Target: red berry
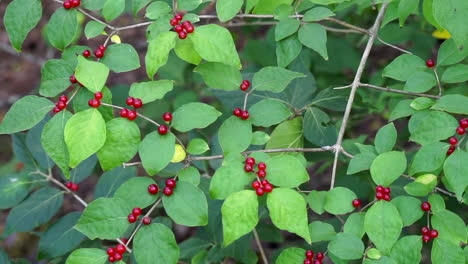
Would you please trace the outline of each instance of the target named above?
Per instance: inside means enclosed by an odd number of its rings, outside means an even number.
[[[173,194],[173,190],[171,188],[167,187],[166,186],[163,190],[164,195],[169,196],[171,196]]]
[[[245,164],[244,168],[245,172],[252,172],[253,170],[253,166],[248,164]]]
[[[238,108],[236,108],[235,110],[234,108],[233,114],[236,116],[241,117],[242,113],[242,109]]]
[[[94,52],[95,57],[100,58],[102,58],[104,56],[104,52],[102,50],[98,49],[97,48]]]
[[[383,199],[384,195],[383,192],[378,192],[380,191],[376,192],[376,196],[375,194],[376,199],[380,200]]]
[[[429,234],[430,237],[433,238],[437,238],[439,234],[437,230],[431,230]]]
[[[58,113],[62,110],[57,107],[54,107],[53,111],[54,113]]]
[[[126,100],[126,104],[129,106],[133,106],[135,98],[131,97],[128,97]]]
[[[306,258],[310,259],[311,260],[312,260],[314,256],[314,252],[311,250],[307,250],[305,254]]]
[[[73,6],[72,5],[70,1],[67,1],[63,2],[63,6],[65,9],[69,9]]]
[[[322,264],[322,261],[317,259],[313,261],[313,264]]]
[[[179,39],[185,39],[187,37],[187,33],[183,31],[178,33],[179,37]]]
[[[456,149],[455,146],[450,146],[447,152],[447,155],[451,155],[455,150]]]
[[[126,252],[126,247],[123,245],[120,244],[115,247],[115,248],[117,252],[118,253],[122,254]]]
[[[127,218],[129,223],[133,223],[136,222],[137,218],[137,216],[136,218],[133,214],[129,214]]]
[[[188,33],[193,33],[195,29],[194,26],[190,25],[189,25],[185,27],[185,31]]]
[[[133,208],[132,213],[135,217],[137,217],[142,214],[142,209],[137,207],[138,208]],[[119,252],[122,253],[124,252]]]
[[[454,146],[455,145],[458,143],[458,139],[456,137],[452,137],[448,139],[450,140],[449,141],[450,145]]]
[[[244,81],[241,83],[248,85],[246,86],[250,87],[250,81],[246,80],[242,80]]]
[[[149,193],[154,195],[158,193],[159,192],[159,188],[156,184],[152,184],[148,186],[148,191]]]
[[[263,179],[261,182],[262,185],[266,185],[270,183],[269,182],[267,179]]]
[[[391,196],[388,194],[384,194],[383,199],[386,201],[390,201],[391,200]]]
[[[119,113],[120,117],[124,118],[128,117],[128,115],[129,111],[126,109],[121,109]]]
[[[361,206],[361,200],[357,199],[354,199],[352,202],[353,206],[356,207],[356,208]]]
[[[77,191],[79,190],[79,185],[75,183],[72,183],[71,190],[76,192]]]
[[[266,177],[266,171],[264,170],[259,170],[257,173],[258,177],[262,178]]]
[[[91,51],[90,50],[87,50],[83,51],[82,55],[85,57],[90,57],[91,55]]]
[[[251,157],[247,157],[249,158],[246,158],[245,163],[253,166],[253,164],[254,166],[256,162],[255,158]]]
[[[245,91],[249,88],[246,84],[242,83],[240,86],[240,89],[243,91]]]
[[[80,4],[80,0],[72,0],[70,1],[73,8],[74,7],[79,7],[81,3]]]
[[[114,256],[115,260],[117,261],[122,260],[123,257],[122,256],[120,253],[116,253]]]
[[[163,114],[163,120],[167,122],[168,122],[172,121],[172,117],[173,118],[171,113],[169,112],[167,112]]]
[[[389,187],[385,187],[383,191],[385,195],[386,194],[390,194],[391,193],[391,189]]]
[[[96,92],[94,95],[95,99],[100,100],[104,97],[103,96],[102,92]]]
[[[73,183],[71,182],[67,182],[65,186],[69,189],[71,189]]]
[[[307,259],[304,259],[303,263],[306,264],[312,264],[312,261],[310,259],[306,258]]]
[[[252,182],[252,187],[255,189],[257,189],[261,187],[261,183],[259,181],[256,181]]]
[[[266,166],[267,167],[265,163],[263,162],[259,162],[257,166],[259,170],[266,170]]]
[[[183,31],[185,29],[180,25],[176,25],[174,28],[174,30],[178,33]]]
[[[101,104],[99,100],[95,99],[90,99],[88,102],[88,104],[89,106],[94,108],[98,108],[100,105]]]
[[[459,127],[456,129],[456,133],[459,135],[463,135],[465,132],[465,128],[461,127]]]
[[[318,252],[316,255],[316,259],[318,260],[322,260],[324,258],[324,254],[322,252]]]
[[[468,128],[468,119],[461,119],[459,122],[460,126],[463,128]]]
[[[128,117],[127,115],[128,120],[135,120],[137,116],[137,112],[133,110],[128,110]]]
[[[67,103],[65,102],[68,102],[68,97],[65,95],[63,95],[59,97],[59,101]]]
[[[115,257],[113,256],[109,256],[108,259],[108,261],[112,263],[115,262]]]
[[[424,236],[425,235],[429,234],[430,231],[428,227],[425,226],[421,228],[421,232]]]
[[[75,83],[74,84],[78,82],[75,76],[76,75],[71,75],[69,79],[71,83]]]
[[[143,103],[141,99],[135,99],[134,102],[133,106],[135,107],[133,108],[141,108],[143,105]]]
[[[249,112],[247,111],[242,111],[241,118],[241,119],[246,120],[249,118]]]
[[[188,25],[191,25],[191,22],[187,20],[186,20],[182,22],[182,24],[184,27]]]
[[[262,188],[257,188],[256,190],[256,194],[259,196],[263,196],[265,192],[264,191]]]
[[[144,225],[149,225],[151,222],[152,221],[150,217],[144,217],[142,221]]]
[[[379,184],[376,188],[376,192],[383,192],[384,191],[384,187],[380,185]]]
[[[421,205],[421,209],[426,212],[429,211],[430,211],[431,207],[431,204],[428,202],[423,202]]]
[[[273,189],[273,185],[269,184],[265,184],[263,187],[264,192],[270,193],[270,191],[271,193]]]
[[[430,241],[431,237],[428,235],[423,235],[422,238],[422,240],[426,243]]]
[[[167,179],[165,183],[166,185],[166,187],[168,187],[172,189],[175,188],[177,183],[176,182],[174,179]]]
[[[427,67],[432,68],[435,64],[434,60],[430,59],[429,58],[426,62]]]
[[[126,238],[121,238],[120,240],[125,244],[129,243],[128,242],[128,239]]]
[[[115,254],[115,249],[112,247],[111,247],[107,249],[107,255],[112,256]]]
[[[104,45],[100,45],[98,49],[104,52],[105,52],[106,48]]]
[[[180,21],[183,19],[183,15],[181,14],[177,14],[173,17],[177,20]]]
[[[170,24],[173,26],[175,26],[179,24],[179,20],[178,20],[175,18],[174,18],[170,20]]]
[[[65,102],[59,101],[56,105],[56,107],[60,109],[61,110],[65,109],[67,105]]]
[[[164,135],[168,133],[168,127],[165,125],[160,125],[158,128],[158,132],[160,135]]]

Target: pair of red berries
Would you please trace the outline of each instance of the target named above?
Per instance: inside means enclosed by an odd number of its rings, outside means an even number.
[[[107,249],[108,260],[109,262],[113,262],[122,260],[123,256],[123,255],[126,251],[126,247],[123,245],[120,244],[115,247],[111,247]]]
[[[54,113],[58,113],[67,107],[68,99],[69,98],[65,95],[61,95],[59,98],[58,103],[57,101],[56,105],[53,110]]]
[[[324,257],[324,255],[322,252],[318,252],[315,256],[316,259],[314,261],[314,252],[311,250],[307,250],[305,254],[306,258],[303,263],[306,264],[322,264],[322,261]]]
[[[95,98],[94,99],[90,99],[88,102],[88,104],[90,107],[97,108],[101,105],[101,100],[103,97],[103,96],[102,92],[96,92],[94,95]]]
[[[142,213],[142,209],[140,208],[133,208],[132,213],[128,215],[128,220],[130,223],[134,223]],[[148,225],[151,223],[151,218],[146,216],[144,218],[143,216],[142,222],[143,224]]]
[[[104,45],[100,45],[99,48],[94,51],[94,55],[98,58],[102,58],[104,55],[106,48]],[[82,55],[87,58],[91,56],[91,51],[87,49],[84,51],[83,51]]]
[[[421,230],[422,235],[423,233],[422,240],[427,243],[428,242],[432,239],[437,238],[439,234],[437,230],[431,230],[427,227],[423,227]]]
[[[164,189],[163,190],[164,195],[169,196],[171,196],[173,194],[173,190],[176,186],[176,180],[172,179],[167,179],[165,182],[166,185]]]
[[[250,86],[250,82],[247,80],[243,80],[243,81],[240,86],[240,88],[242,91],[246,91]]]
[[[126,103],[128,106],[132,106],[137,109],[142,107],[143,105],[143,104],[142,100],[138,98],[129,97],[126,99]]]
[[[468,127],[468,119],[464,118],[466,119],[461,119],[459,122],[460,127],[457,127],[456,132],[459,135],[463,135],[465,134]],[[447,155],[451,155],[456,149],[456,145],[458,144],[458,140],[456,137],[452,137],[448,139],[451,146],[449,148],[447,152]]]
[[[79,185],[75,183],[71,182],[67,182],[65,186],[70,190],[75,191],[75,192],[79,190]]]
[[[235,110],[234,108],[233,114],[238,117],[239,117],[244,120],[247,120],[249,117],[250,116],[248,111],[244,110],[243,110],[240,108],[236,108]]]
[[[69,9],[79,7],[81,3],[81,1],[79,0],[68,0],[64,2],[63,1],[63,6],[65,9]]]
[[[376,188],[376,196],[375,194],[376,199],[381,200],[390,201],[391,197],[390,195],[391,191],[392,190],[388,187],[384,187],[380,185],[379,184]]]
[[[352,205],[357,208],[361,206],[362,203],[360,199],[355,199],[352,201]]]
[[[180,24],[181,20],[183,19],[183,15],[181,14],[177,14],[170,20],[170,24],[175,27],[174,28],[175,32],[177,32],[180,39],[185,39],[189,33],[193,33],[195,29],[191,22],[187,20],[182,22],[182,24]]]
[[[120,117],[125,118],[126,118],[131,121],[136,119],[136,118],[138,115],[136,111],[123,108],[124,109],[121,109],[119,113]],[[135,109],[140,108],[144,105],[143,104],[142,100],[138,98],[128,97],[126,100],[126,104],[130,106],[133,106]]]
[[[261,181],[255,181],[252,183],[252,187],[256,190],[256,194],[259,196],[263,196],[265,193],[269,193],[273,191],[274,188],[272,184],[270,184],[268,180],[264,179]]]

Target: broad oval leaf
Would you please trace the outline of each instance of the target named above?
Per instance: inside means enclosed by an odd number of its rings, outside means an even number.
[[[299,30],[298,36],[301,43],[310,48],[318,53],[326,60],[328,60],[327,43],[327,34],[325,28],[321,25],[314,23],[310,23],[306,24],[303,24]]]
[[[457,120],[451,115],[444,112],[437,111],[433,111],[423,110],[425,111],[420,111],[413,115],[409,123],[409,128],[411,135],[410,140],[423,145],[442,140],[444,140],[452,136],[453,136],[455,130],[458,126]]]
[[[305,75],[301,73],[295,72],[278,67],[271,66],[263,68],[254,75],[252,83],[252,89],[259,91],[270,91],[276,93],[282,92],[288,85],[292,81],[297,78],[305,77]]]
[[[90,264],[105,264],[107,261],[108,256],[104,250],[95,248],[81,248],[72,252],[68,257],[65,263],[66,264],[81,264],[85,263]]]
[[[427,173],[435,171],[440,168],[441,168],[446,158],[446,154],[449,147],[450,146],[446,143],[439,142],[435,142],[422,146],[414,156],[413,160],[409,169],[409,174],[413,175],[424,172]]]
[[[397,80],[403,81],[407,81],[411,75],[415,74],[414,73],[423,71],[427,68],[425,64],[424,60],[415,55],[407,54],[403,54],[396,58],[388,65],[384,68],[383,72],[383,76]]]
[[[468,185],[468,167],[466,166],[466,162],[468,159],[468,152],[458,149],[451,155],[447,158],[444,164],[444,169],[445,177],[448,181],[450,185],[453,189],[458,199],[461,199],[462,195],[464,191]]]
[[[144,226],[137,232],[133,244],[133,248],[135,259],[139,264],[177,264],[179,257],[179,249],[173,233],[169,228],[162,224],[155,223],[150,225]]]
[[[65,125],[72,115],[69,111],[64,110],[59,113],[55,114],[55,116],[51,119],[48,122],[44,127],[41,138],[41,143],[43,147],[49,156],[57,165],[61,169],[67,179],[70,177],[69,170],[69,157],[68,150],[66,145],[64,135],[65,135],[64,128],[65,130]]]
[[[372,178],[374,182],[378,185],[389,186],[403,174],[406,169],[407,161],[404,152],[392,151],[378,155],[374,160],[371,165],[370,169]]]
[[[467,242],[467,238],[468,232],[466,228],[466,224],[462,218],[456,214],[450,211],[446,210],[441,211],[436,213],[432,215],[431,220],[432,227],[437,230],[438,230],[439,234],[439,238],[444,239],[453,243],[458,244]]]
[[[73,70],[69,64],[63,60],[53,59],[47,61],[43,66],[41,70],[41,82],[39,90],[40,95],[48,97],[53,97],[66,90],[70,86],[70,82],[69,77],[73,74]]]
[[[251,118],[252,124],[256,126],[268,127],[279,123],[287,119],[292,114],[290,109],[283,103],[279,101],[272,99],[264,99],[257,103],[252,106],[249,110]]]
[[[124,167],[118,167],[106,172],[99,177],[99,181],[96,185],[94,193],[94,199],[97,199],[101,197],[109,198],[113,196],[116,191],[122,184],[126,182],[130,179],[136,176],[136,165],[131,167],[122,168]]]
[[[78,64],[75,71],[75,76],[78,81],[91,92],[94,93],[101,91],[103,89],[108,77],[109,73],[109,68],[104,64],[100,62],[96,62],[88,60],[82,56],[78,56]]]
[[[19,52],[21,51],[22,44],[25,39],[31,30],[37,25],[40,20],[42,16],[42,4],[40,0],[15,0],[8,4],[5,12],[3,21],[11,43],[14,48]]]
[[[127,44],[116,44],[106,47],[105,56],[101,60],[101,62],[108,66],[109,69],[113,71],[118,73],[131,71],[140,68],[140,62],[138,54],[136,50],[131,45]]]
[[[421,263],[421,259],[422,257],[421,252],[422,246],[422,241],[421,236],[405,236],[398,240],[392,249],[390,255],[390,257],[394,260],[399,264],[406,264]]]
[[[417,221],[422,217],[424,216],[424,211],[421,210],[421,201],[418,199],[413,197],[407,196],[399,196],[394,199],[391,200],[391,204],[392,202],[397,208],[401,217],[404,226],[409,226],[416,222]]]
[[[163,135],[161,135],[156,131],[149,134],[144,138],[139,147],[139,154],[144,168],[149,175],[153,175],[157,173],[166,167],[172,159],[174,155],[175,149],[175,138],[174,134],[170,133]]]
[[[0,176],[0,209],[6,209],[10,208],[14,206],[23,200],[29,193],[29,187],[28,182],[30,181],[29,178],[21,174],[12,174],[8,175]]]
[[[219,129],[218,137],[219,143],[224,153],[240,153],[248,148],[252,140],[253,135],[252,132],[252,126],[250,120],[242,120],[240,117],[232,116],[225,120]]]
[[[334,227],[330,224],[325,222],[319,221],[315,221],[309,224],[309,229],[312,243],[323,241],[329,241],[334,239],[336,235],[336,232]]]
[[[72,43],[79,29],[78,19],[77,17],[78,11],[74,9],[75,8],[67,10],[62,7],[54,12],[49,21],[47,28],[47,37],[51,44],[57,49],[62,50]]]
[[[242,81],[242,77],[240,72],[238,68],[231,65],[224,64],[219,62],[209,62],[198,65],[193,71],[202,74],[203,79],[208,86],[212,88],[225,90],[232,91],[238,90]]]
[[[444,264],[448,263],[453,264],[466,264],[466,260],[463,251],[460,246],[449,241],[441,238],[434,239],[434,240],[431,252],[431,258],[432,264]]]
[[[172,126],[177,130],[181,132],[186,132],[196,128],[200,129],[208,126],[217,120],[221,113],[211,106],[206,104],[197,102],[193,102],[184,105],[178,108],[173,114]]]
[[[210,183],[210,187],[209,191],[210,195],[213,199],[224,199],[232,193],[238,192],[243,189],[251,180],[251,176],[245,172],[242,163],[231,163],[217,169],[214,174]]]
[[[357,198],[356,194],[348,188],[342,187],[336,187],[328,192],[326,198],[324,209],[328,212],[332,214],[339,215],[349,213],[355,209],[352,204],[352,201]]]
[[[290,155],[282,155],[271,158],[265,162],[267,166],[267,175],[268,179],[273,185],[282,187],[287,188],[292,188],[297,187],[301,184],[309,180],[309,175],[306,169],[302,163],[296,158]]]
[[[150,194],[147,190],[149,185],[156,184],[154,180],[148,177],[135,177],[128,180],[124,183],[115,191],[114,198],[119,198],[127,203],[129,207],[135,208],[136,207],[142,208],[142,209],[147,207],[155,202],[159,196]]]
[[[385,126],[379,129],[379,130],[376,135],[375,142],[375,147],[378,153],[380,154],[386,152],[391,151],[395,145],[397,137],[397,132],[395,127],[393,123],[390,123]]]
[[[144,104],[149,103],[159,99],[162,99],[168,92],[172,91],[174,82],[170,80],[160,80],[156,81],[153,81],[137,83],[133,83],[130,88],[129,95],[132,97],[141,99]]]
[[[454,94],[450,95],[447,95],[443,96],[439,99],[436,102],[432,107],[431,109],[432,109],[449,112],[450,113],[461,114],[468,115],[468,97],[460,94]]]
[[[336,235],[335,239],[331,241],[328,245],[328,250],[333,254],[341,259],[348,260],[363,258],[362,257],[365,248],[363,243],[360,238],[353,234],[349,233],[340,233]]]
[[[350,215],[346,221],[344,227],[343,225],[343,230],[345,233],[349,233],[354,234],[360,238],[364,236],[365,232],[364,227],[365,212],[357,212],[359,213],[354,213]]]
[[[450,33],[458,46],[461,46],[464,42],[468,40],[468,28],[463,26],[463,22],[466,21],[466,14],[468,11],[468,2],[461,0],[443,1],[445,0],[433,0],[433,13],[435,18],[440,25]]]
[[[244,1],[242,0],[218,0],[216,3],[216,11],[218,15],[219,21],[223,22],[227,21],[233,18],[241,9]]]
[[[303,262],[303,261],[305,257],[306,250],[305,250],[301,248],[300,248],[293,247],[282,250],[275,263],[276,264],[282,264],[299,263]]]
[[[158,69],[166,64],[169,56],[169,52],[175,47],[176,43],[176,38],[177,34],[174,32],[165,32],[160,34],[154,39],[149,42],[148,49],[147,53],[145,57],[146,70],[148,77],[152,80]]]

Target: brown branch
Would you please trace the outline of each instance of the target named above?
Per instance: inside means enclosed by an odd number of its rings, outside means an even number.
[[[422,97],[426,97],[431,98],[438,99],[441,97],[436,95],[431,95],[427,94],[417,93],[405,91],[383,87],[378,86],[370,84],[359,83],[360,88],[361,87],[365,87],[383,91],[388,92],[396,93],[414,96]]]
[[[262,258],[263,262],[263,264],[268,264],[268,260],[265,253],[263,248],[258,234],[255,228],[254,227],[253,232],[255,240],[256,243],[258,248],[259,248],[260,254]]]

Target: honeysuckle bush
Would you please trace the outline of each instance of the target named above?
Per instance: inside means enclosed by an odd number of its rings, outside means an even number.
[[[83,264],[126,263],[150,264],[191,263],[326,263],[463,264],[468,260],[466,214],[468,178],[468,156],[465,137],[468,124],[468,65],[466,60],[468,39],[468,3],[464,0],[354,0],[219,0],[215,3],[207,0],[154,1],[150,0],[53,0],[56,9],[43,29],[45,41],[61,52],[61,56],[47,61],[42,67],[42,79],[36,95],[28,95],[16,101],[0,123],[0,134],[12,135],[14,155],[12,162],[23,164],[0,178],[0,208],[9,210],[1,238],[17,232],[31,232],[39,237],[36,259],[49,263]],[[21,52],[23,42],[42,18],[43,0],[12,0],[4,13],[4,22],[12,47]],[[115,75],[140,69],[146,70],[147,76],[134,83],[107,86]],[[127,30],[145,31],[147,42],[143,49],[124,37]],[[192,236],[183,240],[172,232],[175,224],[195,228]],[[84,208],[81,212],[61,210],[65,198]],[[80,186],[92,173],[100,175],[95,186]],[[12,260],[0,250],[1,263],[31,263],[24,259]],[[89,38],[101,46],[88,46]],[[122,15],[134,19],[119,20]]]

